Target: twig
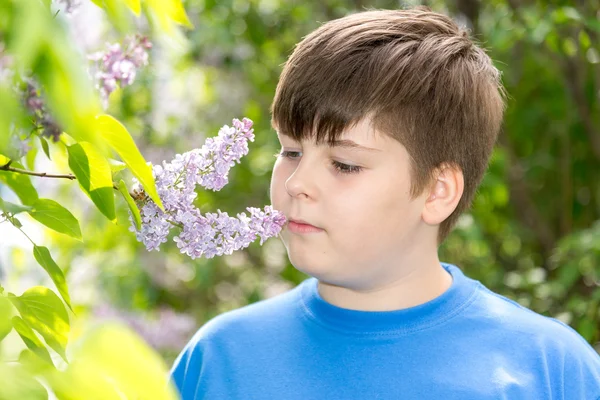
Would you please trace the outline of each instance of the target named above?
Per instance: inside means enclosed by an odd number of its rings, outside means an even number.
[[[22,169],[18,168],[10,167],[11,161],[10,161],[5,165],[0,167],[0,170],[3,170],[23,174],[34,176],[50,178],[63,178],[73,180],[77,179],[73,174],[50,174],[43,172],[39,172],[29,171]]]

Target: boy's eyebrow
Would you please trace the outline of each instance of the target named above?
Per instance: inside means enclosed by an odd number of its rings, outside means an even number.
[[[360,150],[372,152],[380,152],[381,150],[360,145],[354,141],[346,139],[340,140],[335,140],[333,144],[328,144],[329,147],[336,147],[349,149],[356,150]],[[280,134],[289,138],[293,138],[291,137],[292,136],[278,130]]]

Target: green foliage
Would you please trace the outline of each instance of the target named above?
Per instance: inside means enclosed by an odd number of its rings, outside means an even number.
[[[37,286],[29,289],[19,296],[9,294],[8,298],[17,309],[26,325],[40,333],[48,345],[62,357],[66,362],[67,360],[65,352],[70,328],[69,318],[66,310],[60,299],[54,292],[47,288],[42,286]]]
[[[34,245],[33,253],[36,260],[44,269],[48,273],[68,307],[72,309],[72,308],[65,277],[63,272],[53,259],[49,251],[46,247]]]
[[[137,230],[141,229],[141,217],[140,212],[133,199],[129,193],[126,187],[125,182],[121,179],[118,186],[120,192],[125,200],[134,219],[135,225]]]
[[[157,193],[151,167],[147,165],[143,157],[139,151],[127,129],[118,121],[112,117],[107,115],[102,115],[97,117],[97,124],[101,135],[118,154],[138,180],[146,192],[157,205],[162,209],[162,203]]]
[[[82,240],[81,232],[78,220],[65,208],[53,200],[49,199],[37,199],[31,206],[31,208],[28,212],[30,216],[49,228],[79,240]]]
[[[68,147],[69,165],[71,170],[75,175],[82,189],[90,198],[101,212],[111,221],[115,221],[116,217],[113,189],[112,172],[108,160],[104,157],[89,143],[84,142],[80,142]]]

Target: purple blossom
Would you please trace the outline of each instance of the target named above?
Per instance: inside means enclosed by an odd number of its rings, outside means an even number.
[[[81,5],[81,0],[55,0],[55,2],[59,7],[63,8],[64,12],[68,15],[72,15]]]
[[[207,139],[203,147],[183,154],[178,154],[171,162],[153,166],[153,174],[155,178],[158,194],[163,204],[165,211],[160,210],[145,194],[138,181],[134,179],[134,192],[141,203],[142,225],[140,231],[136,230],[132,220],[131,229],[148,250],[158,250],[160,245],[166,241],[172,226],[177,226],[182,230],[174,239],[180,251],[194,259],[203,256],[207,258],[228,254],[246,247],[259,236],[261,246],[265,240],[278,234],[285,223],[285,216],[268,205],[262,210],[248,206],[249,216],[242,212],[235,217],[231,217],[225,212],[209,213],[203,214],[192,204],[197,195],[194,188],[199,185],[217,192],[227,183],[229,170],[248,152],[248,141],[253,141],[254,137],[251,120],[244,118],[242,122],[234,118],[231,128],[226,125],[219,130],[218,136]]]
[[[5,48],[5,44],[0,41],[0,85],[4,82],[9,82],[12,77],[14,73],[11,67],[13,63],[12,57],[6,53]]]
[[[24,78],[24,87],[21,92],[22,103],[33,118],[34,122],[36,128],[42,130],[42,135],[52,139],[54,143],[59,141],[62,130],[48,111],[44,101],[41,95],[41,90],[38,83],[32,78]]]
[[[99,89],[105,108],[108,106],[108,98],[111,93],[119,87],[124,87],[130,85],[134,82],[138,69],[148,64],[148,50],[153,46],[148,38],[140,35],[126,37],[122,47],[120,43],[107,44],[107,50],[103,52],[98,52],[89,56],[89,59],[96,62],[94,76],[97,82],[95,86]]]

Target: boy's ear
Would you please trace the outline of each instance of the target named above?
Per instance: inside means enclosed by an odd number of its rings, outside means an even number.
[[[423,208],[422,215],[423,221],[429,225],[438,225],[448,218],[456,208],[462,196],[464,189],[464,177],[460,168],[445,164],[436,171],[435,179],[429,188],[429,193]]]

